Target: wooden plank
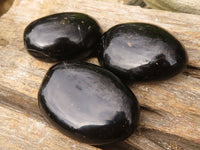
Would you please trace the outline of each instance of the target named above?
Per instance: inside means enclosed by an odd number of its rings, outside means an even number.
[[[158,25],[168,30],[176,36],[186,47],[189,57],[188,69],[175,77],[166,81],[146,83],[139,83],[130,85],[131,89],[136,95],[141,105],[141,115],[140,124],[137,133],[132,136],[124,142],[119,143],[117,147],[143,149],[200,149],[200,111],[200,16],[155,10],[143,9],[139,7],[130,6],[91,0],[55,0],[51,1],[43,0],[37,0],[33,1],[25,0],[15,0],[14,4],[7,14],[3,15],[0,19],[0,107],[1,111],[0,120],[0,142],[1,148],[10,149],[16,148],[25,149],[32,147],[32,149],[94,149],[96,148],[76,142],[61,134],[48,124],[40,114],[37,105],[37,92],[43,77],[47,70],[52,64],[41,62],[28,55],[23,45],[23,32],[25,27],[33,20],[46,15],[66,11],[73,11],[86,13],[96,18],[104,31],[116,24],[127,22],[146,22]],[[96,58],[93,58],[87,61],[98,64]],[[30,126],[34,126],[33,131],[29,132]],[[42,133],[33,135],[34,130]],[[41,137],[45,137],[41,143],[39,143]],[[102,146],[103,150],[111,146]],[[49,133],[47,137],[45,136],[46,129]],[[38,128],[37,124],[43,126]],[[113,147],[117,145],[110,145]]]
[[[1,122],[0,127],[0,149],[11,149],[9,150],[18,149],[16,150],[23,149],[36,149],[34,150],[43,149],[47,149],[45,150],[53,149],[72,150],[76,149],[81,150],[95,150],[96,148],[80,143],[74,141],[58,132],[54,129],[53,128],[48,126],[43,120],[44,118],[37,116],[37,118],[35,118],[29,115],[29,113],[25,112],[22,110],[18,109],[16,110],[17,106],[13,109],[12,110],[10,106],[8,109],[6,105],[0,105],[0,112],[1,110],[0,118]]]

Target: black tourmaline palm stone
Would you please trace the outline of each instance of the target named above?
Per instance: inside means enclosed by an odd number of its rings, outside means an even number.
[[[50,62],[56,62],[64,60],[71,61],[82,59],[87,57],[95,50],[96,42],[100,39],[101,35],[101,30],[99,26],[96,21],[87,15],[80,13],[59,13],[61,14],[56,14],[44,17],[33,22],[27,26],[24,32],[24,40],[25,46],[30,54],[36,58],[43,61]]]
[[[177,74],[183,70],[186,66],[187,62],[187,56],[186,52],[184,48],[178,40],[169,33],[163,29],[159,27],[150,24],[138,23],[129,23],[117,25],[108,30],[102,37],[98,50],[99,51],[98,56],[99,61],[102,66],[108,69],[114,73],[119,77],[124,80],[140,81],[159,80],[167,79]]]
[[[94,65],[85,63],[81,64],[69,64],[61,63],[52,67],[47,73],[44,79],[38,94],[39,106],[42,111],[50,122],[62,132],[68,136],[76,140],[93,145],[100,145],[120,141],[130,136],[135,130],[137,126],[139,117],[139,106],[136,98],[129,88],[124,85],[116,76],[107,70]]]

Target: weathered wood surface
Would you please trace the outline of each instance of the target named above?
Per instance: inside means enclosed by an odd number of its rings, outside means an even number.
[[[160,82],[140,83],[129,85],[137,97],[141,105],[141,115],[140,124],[137,132],[125,141],[117,144],[99,147],[105,149],[143,149],[141,150],[154,149],[158,150],[167,149],[194,149],[200,150],[200,16],[167,12],[163,11],[143,9],[138,7],[130,6],[91,0],[36,0],[32,1],[26,0],[15,0],[14,4],[7,14],[3,15],[0,19],[0,115],[0,149],[84,149],[96,149],[96,148],[85,144],[79,143],[61,134],[45,121],[39,111],[37,104],[37,92],[43,77],[47,70],[52,64],[41,62],[28,55],[23,45],[23,32],[25,27],[33,20],[46,15],[66,11],[73,11],[86,13],[97,19],[104,31],[116,24],[127,22],[146,22],[158,25],[168,30],[176,36],[185,46],[188,52],[189,60],[188,68],[184,72],[169,80]],[[93,58],[88,61],[97,64],[97,59]]]
[[[7,12],[9,8],[10,8],[13,2],[13,0],[0,0],[0,16],[6,12]]]

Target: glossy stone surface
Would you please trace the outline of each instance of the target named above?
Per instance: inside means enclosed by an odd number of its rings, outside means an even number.
[[[139,108],[137,100],[133,93],[112,73],[100,67],[90,64],[69,64],[61,63],[52,67],[47,73],[44,79],[38,94],[39,107],[51,123],[62,132],[73,139],[93,145],[98,145],[110,143],[122,140],[128,137],[133,133],[137,126],[139,115]]]
[[[138,23],[129,23],[117,25],[108,30],[102,37],[98,50],[98,58],[101,65],[114,73],[119,77],[124,80],[140,81],[159,80],[167,79],[177,74],[183,70],[186,66],[187,62],[187,55],[185,50],[178,40],[169,33],[163,29],[159,27],[150,24]]]
[[[55,62],[65,60],[72,61],[82,59],[87,57],[93,52],[97,42],[101,36],[101,30],[99,26],[96,21],[87,15],[80,13],[59,13],[61,14],[56,14],[44,17],[36,20],[27,26],[24,32],[24,42],[25,46],[30,54],[36,58],[43,61],[50,62]]]

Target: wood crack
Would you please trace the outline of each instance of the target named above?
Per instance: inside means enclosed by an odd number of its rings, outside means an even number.
[[[187,65],[187,68],[190,69],[200,70],[200,67],[193,66],[191,65]]]
[[[0,86],[0,92],[1,90],[0,97],[0,104],[12,110],[15,110],[16,112],[20,112],[24,114],[28,114],[29,116],[38,120],[42,121],[44,120],[42,116],[39,111],[39,109],[37,105],[37,100],[21,93],[17,93],[11,89],[9,89],[5,87]]]
[[[178,136],[162,132],[157,130],[151,129],[141,129],[142,134],[147,138],[158,145],[165,149],[177,150],[190,149],[194,150],[198,150],[200,149],[200,145],[198,144],[196,144],[190,141]]]
[[[143,106],[145,105],[141,106],[140,105],[140,109],[146,111],[157,114],[158,115],[162,117],[164,116],[159,112],[158,111],[147,106]]]
[[[183,73],[184,75],[192,77],[198,79],[200,79],[200,68],[195,66],[188,65],[187,68]]]

